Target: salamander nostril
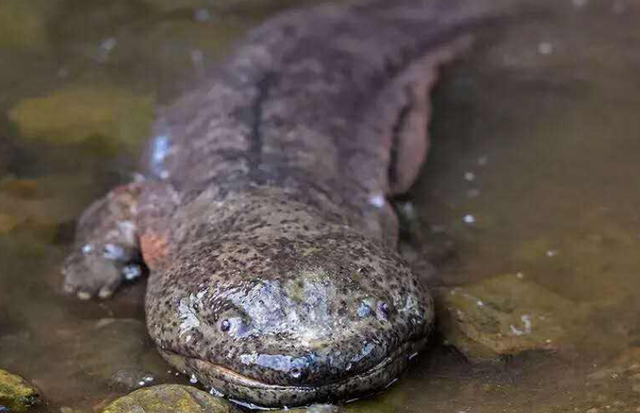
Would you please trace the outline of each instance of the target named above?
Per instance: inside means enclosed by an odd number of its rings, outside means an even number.
[[[383,318],[387,319],[389,316],[390,308],[389,310],[389,305],[385,302],[379,302],[378,304],[378,308]]]

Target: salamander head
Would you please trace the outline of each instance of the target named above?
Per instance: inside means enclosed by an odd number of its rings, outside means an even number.
[[[406,366],[409,358],[424,344],[433,319],[433,308],[430,296],[404,262],[393,252],[346,226],[328,222],[310,208],[293,201],[270,206],[268,199],[250,207],[227,205],[241,215],[225,233],[209,241],[201,241],[181,251],[162,275],[151,279],[147,299],[147,317],[150,333],[169,362],[232,399],[264,406],[290,406],[362,396],[388,385]],[[273,212],[264,215],[264,208]]]

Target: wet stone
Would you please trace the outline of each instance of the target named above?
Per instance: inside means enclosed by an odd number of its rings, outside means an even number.
[[[576,304],[518,275],[505,275],[489,278],[477,284],[453,288],[442,288],[437,290],[436,295],[437,316],[440,322],[440,327],[447,343],[455,347],[471,361],[490,361],[499,360],[502,356],[513,355],[526,351],[558,349],[567,336],[568,330],[574,317],[578,316]]]
[[[75,84],[41,97],[27,98],[17,103],[9,112],[9,119],[16,124],[22,137],[26,139],[47,141],[56,144],[80,143],[89,140],[97,140],[105,145],[107,149],[125,148],[133,146],[148,136],[154,114],[154,100],[151,96],[135,94],[127,90],[106,86],[87,86],[80,84]]]
[[[4,407],[5,411],[18,412],[22,412],[39,403],[40,397],[38,390],[27,382],[24,378],[0,369],[0,413]]]
[[[173,411],[183,413],[241,413],[231,403],[223,399],[215,397],[205,392],[189,386],[179,385],[159,385],[138,390],[116,400],[107,406],[102,413],[127,413],[132,412],[161,413]]]

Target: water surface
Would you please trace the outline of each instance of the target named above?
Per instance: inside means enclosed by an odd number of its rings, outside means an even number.
[[[633,370],[632,354],[640,364],[640,275],[640,29],[640,4],[636,1],[544,0],[526,18],[487,33],[474,51],[446,69],[435,95],[433,146],[425,170],[410,196],[428,232],[436,230],[455,241],[454,255],[440,264],[443,282],[449,285],[473,283],[498,274],[517,273],[576,304],[586,312],[571,344],[554,353],[528,353],[497,363],[471,364],[453,349],[438,344],[419,357],[405,377],[383,395],[349,405],[352,411],[395,412],[635,412],[640,410],[640,368]],[[145,371],[156,382],[189,382],[163,364],[146,335],[142,305],[143,285],[130,286],[110,302],[79,302],[61,295],[58,268],[71,239],[72,222],[88,203],[117,183],[129,180],[153,106],[167,101],[200,78],[228,51],[232,41],[267,15],[293,3],[262,0],[226,2],[186,1],[2,0],[0,8],[0,256],[0,367],[22,374],[40,387],[50,403],[37,411],[93,411],[127,390],[110,382],[114,370]],[[105,126],[85,140],[83,132],[96,121]],[[34,103],[33,98],[53,96],[53,103]]]

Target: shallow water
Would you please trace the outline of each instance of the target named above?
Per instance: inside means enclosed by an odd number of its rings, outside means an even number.
[[[349,405],[349,410],[384,412],[635,412],[640,410],[640,370],[621,370],[625,355],[640,347],[640,208],[640,75],[640,4],[636,1],[542,1],[523,18],[481,37],[478,48],[445,70],[435,96],[432,153],[411,198],[427,232],[427,225],[454,240],[455,254],[439,265],[445,285],[476,282],[493,275],[515,272],[572,301],[585,312],[570,344],[554,353],[528,353],[499,363],[471,364],[451,348],[437,345],[418,358],[406,376],[384,394]],[[50,403],[40,411],[60,411],[61,406],[88,412],[127,390],[109,383],[112,372],[124,369],[145,370],[158,382],[189,382],[169,370],[149,343],[142,318],[143,285],[130,286],[110,302],[78,302],[60,294],[59,264],[69,243],[73,220],[88,203],[116,183],[129,179],[143,135],[149,105],[167,101],[201,76],[227,51],[231,42],[267,14],[292,3],[261,0],[215,3],[215,7],[191,8],[197,1],[174,2],[172,8],[150,7],[151,1],[5,0],[0,4],[0,273],[0,366],[29,378],[40,387]],[[72,139],[82,121],[95,116],[111,126],[87,141]],[[62,97],[46,109],[55,111],[51,118],[35,115],[24,99],[53,95]],[[86,108],[123,104],[136,116]],[[83,100],[77,89],[99,91],[102,98]],[[17,121],[33,124],[31,139]],[[55,131],[43,137],[37,131]]]

